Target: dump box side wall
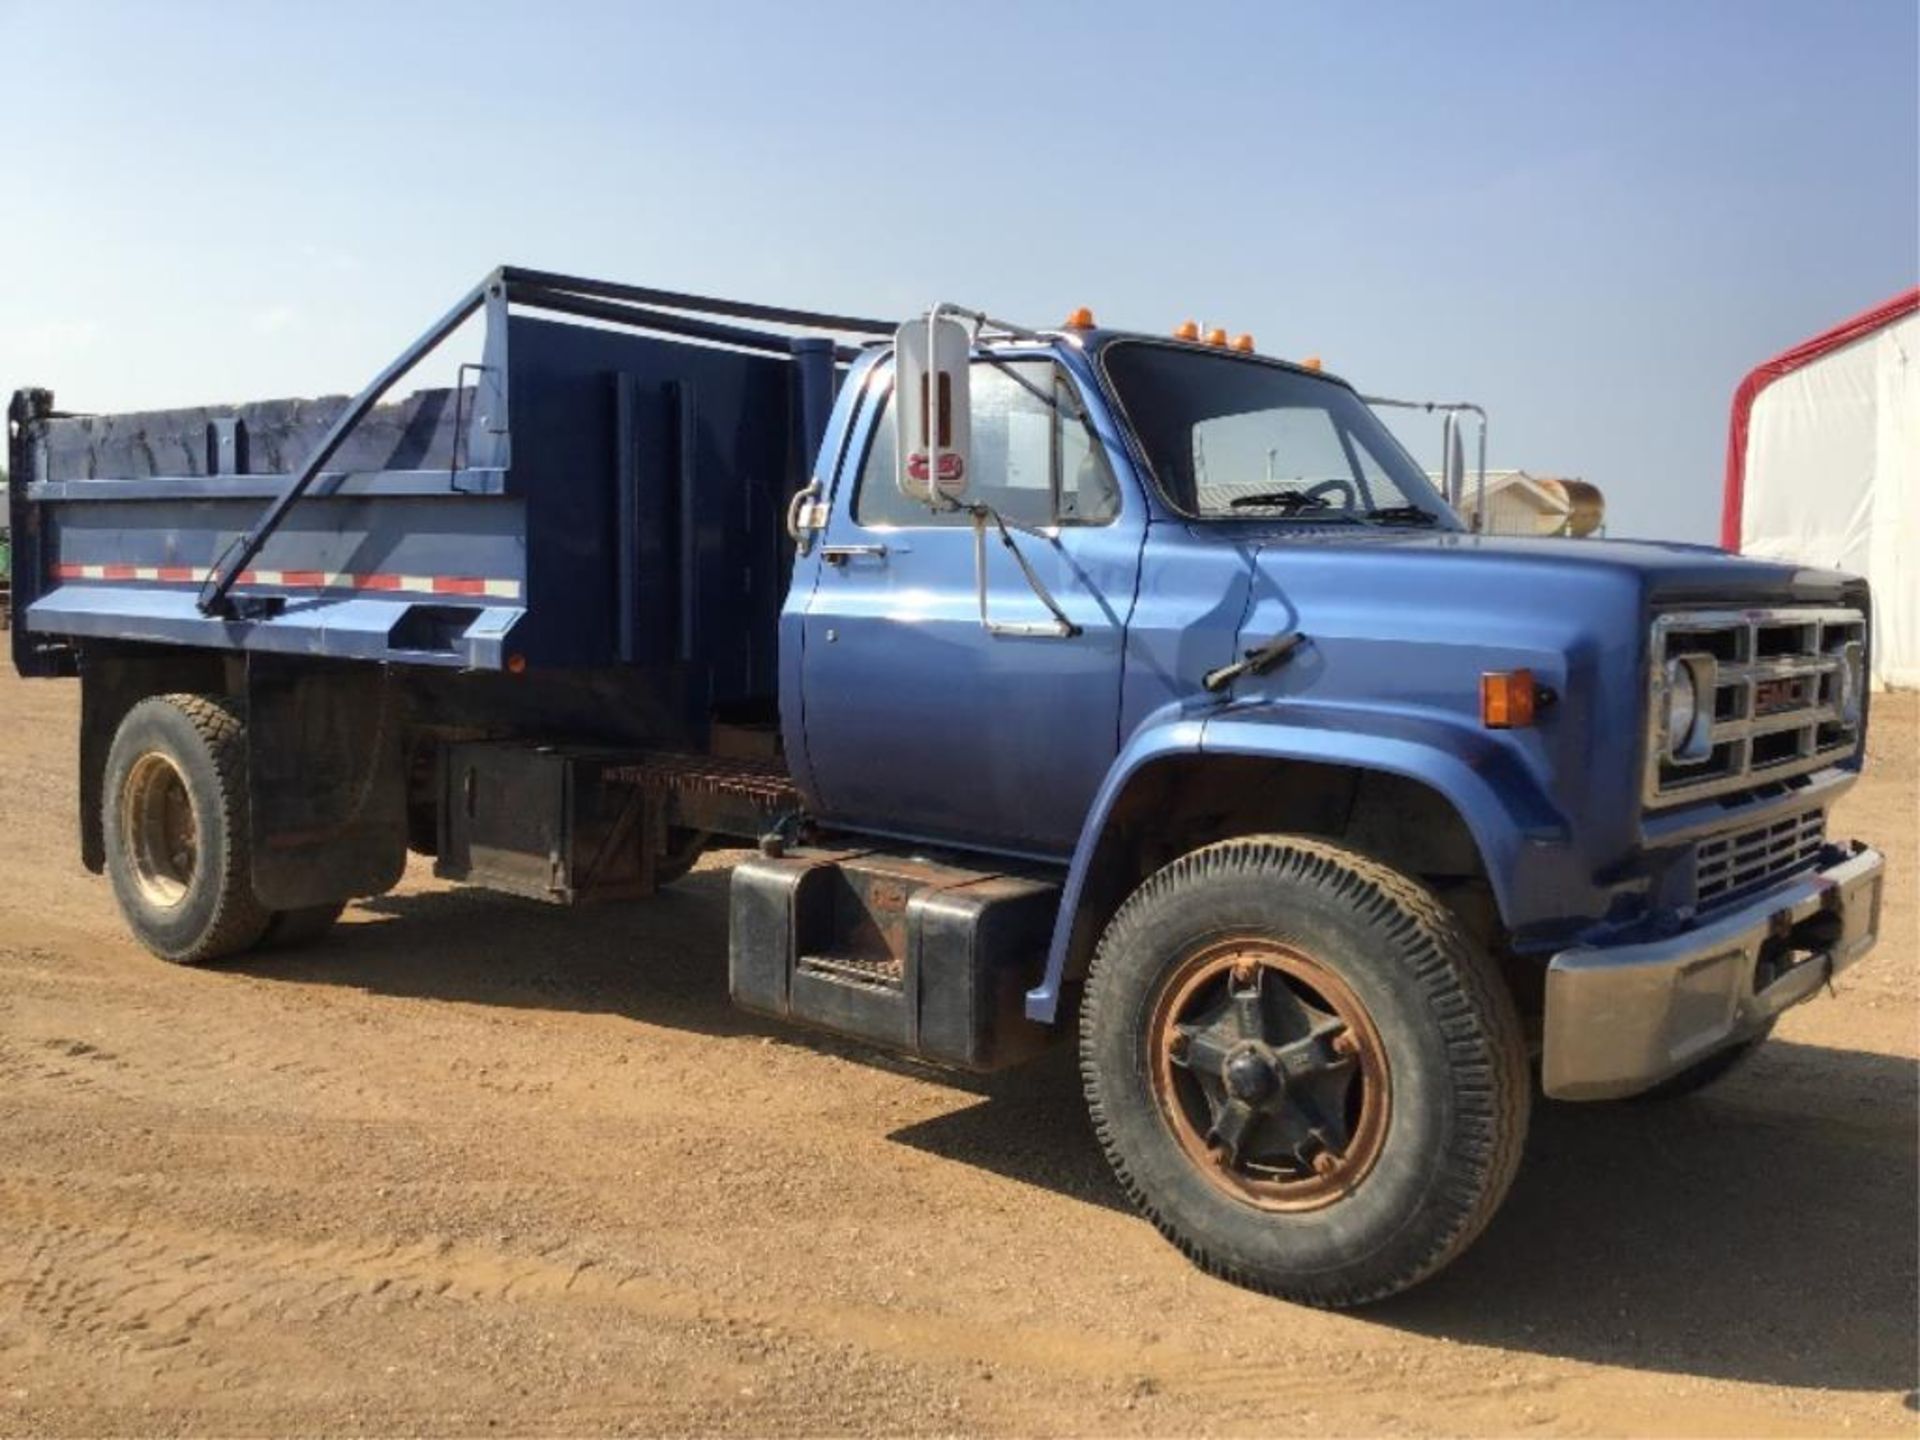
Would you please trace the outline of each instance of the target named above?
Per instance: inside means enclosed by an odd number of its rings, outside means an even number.
[[[194,604],[209,567],[287,484],[264,465],[295,466],[345,403],[332,399],[29,422],[15,453],[31,459],[14,509],[27,513],[30,612],[20,619],[37,637],[95,638],[476,669],[620,670],[657,676],[692,717],[720,703],[775,695],[775,631],[790,559],[780,517],[805,468],[797,367],[785,357],[502,312],[492,322],[480,384],[461,392],[425,392],[373,412],[330,469],[290,511],[233,591],[243,605],[239,618],[206,618]],[[230,444],[235,418],[246,443]]]

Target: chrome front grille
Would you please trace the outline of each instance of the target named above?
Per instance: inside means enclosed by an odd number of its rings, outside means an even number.
[[[1703,909],[1746,892],[1814,862],[1825,843],[1825,810],[1814,809],[1701,841],[1696,848],[1696,902]]]
[[[1849,608],[1675,612],[1655,618],[1649,670],[1648,745],[1642,797],[1650,808],[1719,795],[1810,772],[1851,755],[1858,745],[1865,678],[1866,624],[1861,612]],[[1682,667],[1693,680],[1699,697],[1699,719],[1683,737],[1668,734],[1668,700]]]

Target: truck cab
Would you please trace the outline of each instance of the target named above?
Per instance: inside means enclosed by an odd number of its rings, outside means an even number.
[[[965,1069],[1013,1066],[1058,1040],[1076,1043],[1094,1123],[1125,1192],[1184,1251],[1213,1272],[1310,1304],[1360,1304],[1417,1284],[1473,1241],[1512,1181],[1536,1084],[1560,1100],[1685,1093],[1715,1080],[1877,938],[1881,857],[1827,830],[1864,757],[1871,606],[1860,580],[1676,544],[1501,539],[1471,532],[1348,382],[1192,327],[1168,337],[1099,328],[1085,311],[1041,332],[947,305],[896,326],[702,301],[720,314],[843,333],[829,342],[686,320],[691,298],[501,270],[474,293],[493,336],[477,384],[438,408],[446,466],[328,476],[327,460],[393,380],[392,367],[282,476],[219,469],[238,420],[205,420],[204,475],[101,478],[103,433],[23,391],[12,408],[24,671],[82,675],[82,854],[109,875],[134,931],[163,958],[196,961],[325,929],[346,899],[393,885],[408,846],[434,854],[441,875],[564,903],[644,897],[728,836],[755,849],[732,868],[731,992],[745,1007]],[[643,331],[634,339],[521,318],[532,303]],[[410,564],[456,572],[441,594],[394,595]],[[393,427],[420,452],[420,408]]]
[[[1085,870],[1117,818],[1150,803],[1161,861],[1193,837],[1255,823],[1318,834],[1338,825],[1450,893],[1518,956],[1670,929],[1803,862],[1827,808],[1857,775],[1865,716],[1866,589],[1858,580],[1681,545],[1506,539],[1468,533],[1435,488],[1349,384],[1313,369],[1211,343],[1082,328],[973,355],[973,485],[965,505],[932,510],[898,490],[890,358],[873,352],[849,378],[782,621],[787,750],[816,814],[839,824],[929,843],[965,843]],[[979,546],[972,505],[983,500],[1013,527]],[[1274,642],[1290,642],[1283,660],[1223,674]],[[1799,843],[1748,855],[1786,817]],[[1726,835],[1744,857],[1734,876],[1715,860]],[[1209,778],[1258,765],[1257,781],[1210,786]]]

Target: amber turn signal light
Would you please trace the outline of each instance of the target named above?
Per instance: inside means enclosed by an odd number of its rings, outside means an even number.
[[[1483,724],[1488,728],[1505,729],[1531,726],[1535,720],[1536,689],[1531,669],[1522,668],[1507,672],[1485,672],[1481,678],[1481,707]]]

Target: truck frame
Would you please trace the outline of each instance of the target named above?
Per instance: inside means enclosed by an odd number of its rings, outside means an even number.
[[[1877,938],[1881,856],[1826,829],[1865,752],[1870,599],[1861,581],[1681,545],[1503,540],[1470,534],[1346,381],[1189,325],[1171,338],[1100,329],[1085,311],[1044,332],[947,304],[899,325],[503,267],[486,277],[356,396],[108,416],[61,413],[46,389],[17,390],[8,411],[17,670],[81,679],[79,849],[149,950],[182,964],[315,941],[352,901],[397,884],[411,849],[446,878],[562,905],[645,899],[719,844],[751,850],[731,871],[730,991],[741,1006],[959,1069],[999,1070],[1075,1038],[1094,1125],[1128,1195],[1189,1257],[1216,1274],[1309,1304],[1364,1304],[1439,1271],[1482,1231],[1513,1179],[1536,1083],[1563,1100],[1687,1094],[1715,1080]],[[484,334],[451,386],[387,401],[398,381],[471,320]]]

